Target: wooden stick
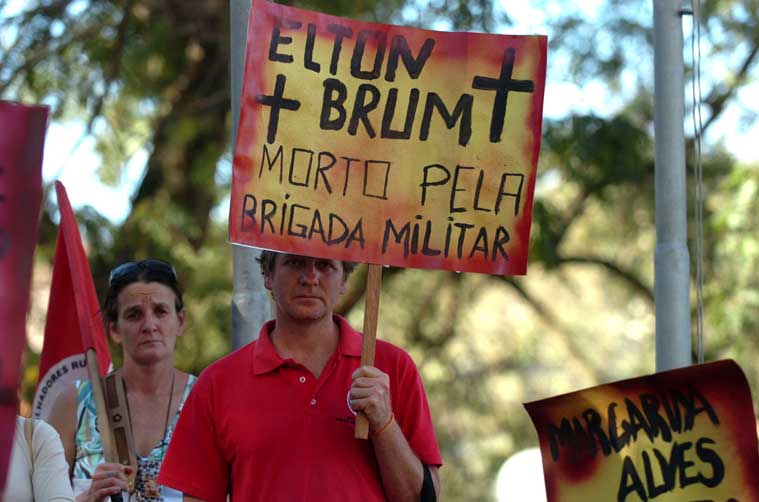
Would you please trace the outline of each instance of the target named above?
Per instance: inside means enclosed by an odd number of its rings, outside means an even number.
[[[131,466],[132,470],[128,477],[129,491],[133,489],[138,467],[135,449],[125,385],[123,379],[123,370],[119,369],[108,374],[102,380],[108,421],[113,439],[113,462]]]
[[[87,362],[87,366],[96,408],[97,422],[101,438],[103,454],[107,462],[127,464],[132,464],[133,471],[128,480],[129,486],[129,492],[133,489],[136,476],[136,456],[133,462],[125,462],[118,457],[120,457],[111,425],[107,406],[105,396],[103,381],[100,376],[99,365],[95,349],[89,347],[85,354]],[[111,495],[112,502],[121,502],[122,499],[121,494]]]
[[[381,279],[382,273],[382,265],[368,264],[368,269],[367,282],[365,294],[365,309],[363,331],[363,337],[361,359],[361,366],[374,365],[376,338],[376,330],[378,321]],[[369,430],[369,421],[364,413],[359,412],[356,417],[355,432],[354,437],[358,439],[367,439]]]
[[[99,370],[99,366],[96,351],[92,348],[86,350],[87,367],[92,388],[93,396],[96,406],[97,422],[100,433],[102,444],[103,454],[107,461],[111,462],[115,458],[114,453],[114,444],[113,435],[108,420],[108,416],[103,388]]]

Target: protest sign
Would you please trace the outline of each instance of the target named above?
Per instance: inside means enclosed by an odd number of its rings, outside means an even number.
[[[234,243],[289,252],[367,263],[500,274],[525,274],[533,197],[540,140],[546,65],[547,37],[439,32],[350,20],[255,0],[250,16],[244,87],[235,155],[230,215],[230,240]]]
[[[98,372],[102,377],[110,368],[111,362],[100,309],[87,258],[81,239],[76,218],[62,183],[56,181],[56,190],[60,214],[60,222],[56,245],[50,294],[45,328],[43,348],[40,358],[39,379],[32,407],[33,417],[46,419],[57,396],[77,380],[89,380],[88,360],[86,353],[88,349],[94,349],[97,356]]]
[[[0,208],[0,348],[0,444],[0,495],[5,484],[8,462],[12,447],[18,409],[18,391],[21,357],[25,345],[26,319],[29,302],[29,291],[42,194],[42,178],[41,174],[44,142],[48,116],[48,108],[44,106],[29,106],[0,100]]]
[[[727,360],[659,373],[600,386],[524,405],[538,431],[548,502],[584,502],[591,500],[634,502],[654,500],[658,502],[739,502],[759,500],[759,460],[755,417],[749,388],[745,377],[735,362]]]

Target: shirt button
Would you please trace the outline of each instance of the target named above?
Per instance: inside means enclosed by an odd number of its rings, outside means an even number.
[[[304,376],[300,376],[299,378],[299,382],[301,383],[305,383],[306,381],[306,377]]]
[[[312,398],[310,402],[310,403],[312,406],[316,405],[317,401],[315,398]]]

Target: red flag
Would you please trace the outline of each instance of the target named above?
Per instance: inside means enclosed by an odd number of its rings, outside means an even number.
[[[0,450],[0,496],[5,485],[9,457],[12,447],[18,409],[17,391],[20,377],[20,362],[25,343],[26,317],[29,301],[29,292],[34,250],[36,241],[42,190],[41,172],[44,142],[48,113],[48,108],[44,106],[27,106],[0,100],[0,348]]]
[[[44,337],[44,343],[40,361],[38,386],[33,404],[33,416],[43,419],[47,417],[56,397],[75,380],[89,380],[85,355],[87,349],[92,348],[96,349],[101,377],[109,370],[111,363],[102,317],[86,254],[81,239],[75,216],[62,183],[56,181],[56,189],[60,213],[60,222],[55,254],[52,279]]]

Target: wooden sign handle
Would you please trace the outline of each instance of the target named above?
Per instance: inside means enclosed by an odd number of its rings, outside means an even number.
[[[105,394],[104,383],[105,379],[101,379],[97,354],[93,348],[88,348],[85,353],[90,381],[96,408],[96,418],[102,442],[103,455],[108,462],[119,463],[132,466],[132,473],[128,478],[129,492],[133,490],[136,478],[137,464],[131,437],[127,440],[130,446],[126,454],[119,451],[126,449],[126,438],[120,441],[116,440],[111,422]],[[111,495],[112,502],[122,502],[121,494]],[[126,400],[122,393],[122,402]],[[131,436],[131,427],[128,434]]]
[[[85,353],[87,362],[88,372],[96,408],[97,421],[101,436],[103,453],[108,462],[113,462],[115,458],[114,451],[114,440],[108,419],[108,415],[105,400],[104,392],[99,370],[99,366],[96,351],[92,348],[88,348]]]
[[[128,484],[131,492],[135,484],[138,467],[132,430],[125,384],[123,378],[123,372],[119,369],[108,374],[103,378],[104,396],[107,409],[107,416],[112,436],[114,441],[112,454],[116,458],[112,461],[124,465],[128,465],[132,467],[131,473],[128,477]]]
[[[381,284],[382,269],[382,265],[368,264],[368,269],[367,282],[365,294],[365,309],[363,329],[363,337],[361,359],[361,366],[373,365],[374,361],[376,340],[376,331],[379,313],[380,288]],[[368,439],[369,423],[367,418],[364,413],[360,412],[356,415],[355,432],[354,437],[358,439]]]

